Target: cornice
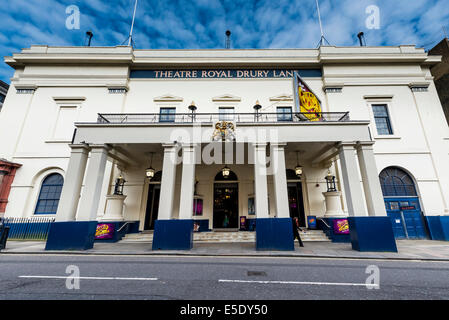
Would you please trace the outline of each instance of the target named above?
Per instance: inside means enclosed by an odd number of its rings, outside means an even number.
[[[239,49],[227,50],[223,49],[171,50],[135,50],[130,47],[61,47],[33,46],[9,57],[5,57],[5,62],[14,68],[19,68],[29,64],[64,65],[119,65],[130,66],[134,68],[145,67],[162,67],[166,68],[207,66],[212,67],[238,67],[242,66],[251,67],[317,67],[328,64],[371,64],[380,62],[385,63],[416,63],[426,65],[432,65],[437,63],[442,59],[438,56],[428,56],[424,50],[413,46],[385,47],[337,47],[327,46],[316,49]]]

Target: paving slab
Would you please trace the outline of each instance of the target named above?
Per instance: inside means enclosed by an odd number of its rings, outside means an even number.
[[[6,248],[0,252],[6,254],[74,254],[97,255],[168,255],[191,256],[255,256],[278,257],[302,257],[319,258],[374,259],[413,260],[424,260],[449,261],[449,242],[425,240],[397,240],[398,253],[384,252],[359,252],[351,249],[351,243],[309,242],[305,243],[305,247],[301,248],[295,242],[295,251],[257,251],[255,248],[255,243],[244,242],[240,243],[194,243],[193,249],[189,251],[153,251],[151,247],[151,242],[129,243],[95,243],[94,248],[86,251],[45,251],[45,242],[33,241],[8,241]]]

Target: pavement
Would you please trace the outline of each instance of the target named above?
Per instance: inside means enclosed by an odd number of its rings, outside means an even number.
[[[417,260],[426,261],[449,261],[449,242],[442,241],[422,240],[397,240],[398,253],[386,252],[361,252],[352,250],[350,243],[312,242],[306,242],[305,247],[301,248],[295,242],[295,251],[256,251],[254,243],[194,243],[193,249],[189,251],[152,251],[150,242],[138,243],[106,243],[96,242],[93,249],[82,251],[45,251],[45,242],[33,241],[8,241],[5,249],[0,252],[4,254],[22,254],[73,255],[77,254],[88,255],[125,255],[168,256],[212,256],[235,257],[243,256],[250,257],[297,257],[320,258],[353,259]]]

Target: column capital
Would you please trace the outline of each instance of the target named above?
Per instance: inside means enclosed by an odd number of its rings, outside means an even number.
[[[340,142],[335,145],[336,148],[339,149],[346,149],[355,148],[356,144],[355,140],[350,142]]]
[[[359,149],[373,149],[373,145],[375,144],[375,141],[358,141],[356,144],[356,148]]]
[[[271,142],[270,145],[271,146],[278,149],[284,149],[287,145],[287,143],[283,142]]]
[[[113,147],[107,144],[93,144],[89,145],[91,153],[92,152],[101,152],[106,151],[108,152],[113,149]]]
[[[266,148],[267,144],[266,142],[253,142],[253,146],[256,148]]]
[[[80,144],[69,144],[69,148],[70,147],[72,152],[77,152],[75,151],[82,152],[89,152],[91,148],[90,147],[87,143],[84,143]]]
[[[184,143],[186,144],[182,144],[181,147],[184,150],[191,149],[189,150],[193,150],[200,144],[192,143]]]

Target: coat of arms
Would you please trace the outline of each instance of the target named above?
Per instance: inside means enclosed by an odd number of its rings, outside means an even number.
[[[222,122],[218,122],[215,124],[215,128],[212,139],[214,141],[224,141],[228,140],[231,141],[235,140],[235,127],[233,123],[228,121],[220,121]]]

